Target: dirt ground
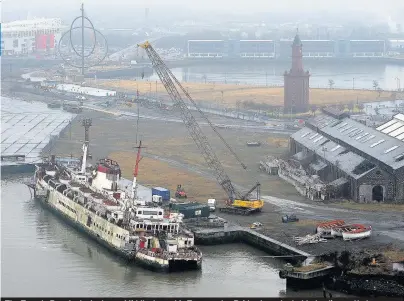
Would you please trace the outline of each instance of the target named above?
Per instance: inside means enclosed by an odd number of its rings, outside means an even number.
[[[195,101],[199,101],[210,102],[234,108],[246,101],[277,106],[283,106],[284,94],[283,87],[266,87],[230,84],[198,83],[190,83],[188,82],[183,84]],[[368,90],[336,89],[322,89],[310,88],[310,103],[313,105],[329,105],[344,104],[382,100],[390,100],[392,96],[390,92],[383,92],[379,95],[377,91]],[[155,82],[143,81],[119,80],[107,80],[101,81],[97,80],[97,85],[106,88],[130,91],[139,91],[139,93],[148,93],[168,96],[163,85],[159,81]]]
[[[246,132],[237,129],[225,130],[220,130],[220,132],[246,166],[247,170],[243,169],[226,148],[218,137],[205,127],[203,128],[213,148],[232,180],[246,190],[258,181],[262,184],[262,193],[268,193],[280,197],[287,197],[293,199],[302,199],[292,186],[277,177],[269,177],[258,170],[259,162],[268,155],[283,156],[287,149],[287,136],[279,134]],[[167,164],[175,169],[170,177],[172,182],[166,182],[169,187],[176,187],[177,184],[181,184],[185,187],[191,186],[184,177],[184,182],[179,182],[175,175],[178,169],[184,171],[189,175],[196,174],[202,175],[198,179],[210,178],[212,182],[216,183],[212,177],[210,171],[205,165],[205,161],[182,123],[167,122],[155,120],[141,119],[139,123],[139,133],[138,138],[144,147],[142,151],[143,156],[161,161],[162,166],[157,166],[157,162],[152,163],[155,168],[167,171]],[[134,166],[135,158],[127,154],[128,152],[135,155],[136,137],[136,119],[114,118],[110,115],[97,112],[87,112],[85,116],[93,118],[93,125],[90,129],[90,151],[95,159],[111,155],[123,166]],[[54,150],[60,155],[80,155],[84,131],[79,121],[72,123],[71,131],[67,130],[64,136],[57,143]],[[139,173],[139,182],[142,183],[142,172],[148,173],[147,166],[142,162]],[[249,147],[245,144],[249,141],[260,141],[264,144],[260,147]],[[209,197],[220,199],[222,195],[212,191]],[[155,182],[165,174],[155,172]],[[146,182],[151,181],[151,175],[146,174]],[[139,114],[145,114],[146,109],[142,109]],[[199,186],[195,181],[192,185]]]
[[[161,186],[170,189],[173,197],[175,191],[178,184],[184,183],[183,187],[187,193],[188,199],[206,204],[207,199],[214,195],[220,198],[225,198],[225,195],[221,188],[213,181],[195,173],[188,172],[163,161],[146,157],[143,157],[139,164],[139,175],[138,179],[141,184],[148,187],[152,187]],[[133,168],[136,158],[136,154],[131,152],[112,152],[109,157],[119,162],[121,167],[123,176],[128,179],[132,178]]]

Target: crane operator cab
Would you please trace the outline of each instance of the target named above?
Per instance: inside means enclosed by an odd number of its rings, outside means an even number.
[[[264,206],[264,202],[260,198],[260,183],[258,183],[245,194],[239,198],[238,198],[233,201],[229,199],[226,203],[227,206],[223,208],[220,208],[220,211],[228,213],[239,214],[244,215],[248,215],[252,213],[260,212]],[[254,197],[250,195],[255,189],[257,195]]]

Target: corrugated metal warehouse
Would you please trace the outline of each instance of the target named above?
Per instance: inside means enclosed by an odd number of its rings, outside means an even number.
[[[318,116],[308,121],[306,126],[291,136],[290,149],[294,159],[300,162],[306,168],[319,176],[324,182],[329,183],[336,180],[342,181],[346,184],[347,197],[357,201],[395,201],[404,202],[404,115],[400,114],[396,115],[394,119],[375,129],[364,125],[342,114],[335,114],[329,111],[324,115]]]

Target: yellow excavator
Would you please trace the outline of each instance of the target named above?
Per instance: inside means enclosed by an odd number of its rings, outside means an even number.
[[[261,211],[265,203],[260,198],[260,183],[258,183],[246,193],[242,194],[236,190],[234,186],[212,148],[206,136],[203,132],[189,108],[179,92],[179,88],[189,101],[193,104],[195,108],[206,121],[245,170],[247,168],[230,146],[224,139],[191,97],[188,92],[181,84],[157,53],[150,43],[147,41],[137,46],[145,50],[151,62],[154,69],[158,75],[167,92],[174,103],[174,107],[180,110],[183,121],[189,131],[190,135],[201,152],[208,166],[213,172],[217,181],[228,195],[229,199],[225,207],[219,208],[222,212],[237,214],[241,214],[245,215]],[[252,195],[253,191],[257,192]]]

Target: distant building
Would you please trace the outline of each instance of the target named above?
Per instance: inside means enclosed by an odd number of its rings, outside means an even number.
[[[188,58],[208,58],[212,59],[223,58],[250,58],[262,60],[277,59],[287,60],[290,56],[290,46],[294,41],[290,39],[270,40],[256,39],[252,40],[244,39],[241,40],[227,39],[221,40],[188,40],[185,51]],[[354,59],[369,58],[377,59],[382,58],[390,51],[394,51],[397,43],[393,40],[387,43],[383,40],[300,40],[304,46],[302,53],[303,58],[323,59],[340,58]]]
[[[224,40],[188,40],[187,51],[188,57],[193,58],[220,58],[224,56]]]
[[[386,52],[386,44],[384,40],[350,40],[348,46],[348,55],[352,56],[353,57],[384,57],[384,56]]]
[[[239,52],[241,57],[244,58],[275,58],[275,42],[272,40],[240,40],[239,45]]]
[[[37,19],[16,21],[2,24],[1,33],[1,50],[3,55],[24,55],[33,53],[54,52],[61,37],[61,33],[63,28],[61,19],[47,19],[43,18],[41,19]]]
[[[285,113],[294,113],[307,112],[309,109],[309,80],[310,76],[309,72],[303,70],[303,61],[302,50],[303,46],[298,34],[297,33],[292,44],[292,66],[290,71],[285,71],[284,76],[284,109]]]
[[[390,53],[394,54],[395,52],[398,53],[404,53],[404,41],[402,38],[401,40],[397,39],[392,39],[390,40],[389,41],[389,46],[388,48]]]
[[[331,40],[301,40],[304,47],[302,51],[302,56],[310,58],[331,58],[337,56],[337,49],[335,41]],[[290,51],[290,45],[294,41],[290,39],[281,39],[278,44],[277,55],[281,58],[285,58],[289,55]]]
[[[312,174],[318,175],[323,182],[329,185],[338,182],[345,197],[361,202],[369,202],[373,201],[384,202],[404,202],[404,114],[398,114],[391,120],[375,129],[353,120],[343,114],[329,110],[324,110],[325,114],[313,118],[307,122],[305,127],[292,135],[290,139],[290,149],[293,159],[300,162],[304,168]]]

